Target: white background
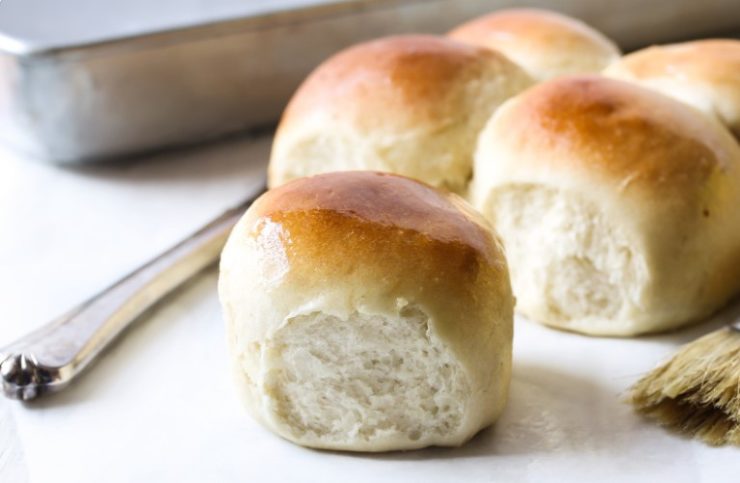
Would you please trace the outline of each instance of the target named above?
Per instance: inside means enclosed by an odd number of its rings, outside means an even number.
[[[669,335],[631,339],[591,338],[555,331],[524,320],[516,321],[513,382],[508,407],[500,422],[460,449],[438,449],[370,456],[313,451],[294,446],[261,429],[241,410],[227,368],[223,327],[215,289],[217,275],[213,268],[172,296],[146,317],[72,388],[46,400],[27,405],[0,400],[0,481],[66,482],[341,481],[620,481],[723,482],[738,481],[740,455],[736,448],[716,449],[670,434],[637,417],[619,398],[632,382],[678,346],[717,326],[716,321]],[[0,345],[8,343],[100,289],[192,231],[246,195],[259,181],[269,149],[269,139],[232,141],[116,165],[59,169],[0,152]]]

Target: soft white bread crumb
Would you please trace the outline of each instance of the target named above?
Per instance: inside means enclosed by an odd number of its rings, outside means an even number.
[[[274,432],[291,441],[311,447],[357,451],[379,451],[460,445],[497,418],[505,405],[510,376],[513,311],[513,299],[503,250],[483,219],[457,197],[404,177],[370,172],[344,172],[299,179],[268,192],[249,209],[230,236],[222,256],[219,292],[226,319],[229,344],[240,390],[251,414]]]
[[[431,329],[427,315],[416,308],[407,306],[393,318],[355,313],[344,319],[318,312],[292,317],[277,331],[269,346],[264,347],[264,381],[276,419],[286,423],[293,435],[310,445],[341,447],[350,439],[375,445],[393,444],[401,438],[424,445],[430,445],[443,440],[459,429],[472,394],[470,381],[455,357]]]
[[[675,328],[709,315],[740,289],[740,146],[719,123],[682,103],[630,83],[594,76],[564,77],[537,85],[503,105],[486,126],[479,139],[471,197],[484,215],[496,225],[507,251],[518,310],[531,318],[556,327],[596,335],[631,335]]]
[[[610,223],[596,205],[574,193],[540,185],[517,184],[494,191],[489,200],[489,213],[495,212],[497,228],[507,245],[507,258],[511,266],[517,267],[512,273],[512,282],[520,310],[531,318],[574,331],[615,335],[641,331],[641,306],[648,278],[647,268],[638,247],[632,246],[626,234]]]

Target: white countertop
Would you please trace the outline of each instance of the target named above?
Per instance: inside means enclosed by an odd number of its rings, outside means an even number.
[[[0,399],[0,481],[64,482],[345,481],[537,481],[659,481],[712,483],[738,481],[740,454],[736,448],[717,449],[670,434],[639,418],[618,398],[639,375],[677,347],[718,325],[714,322],[670,335],[635,339],[590,338],[551,330],[525,320],[516,320],[514,374],[508,406],[500,422],[460,449],[437,449],[370,456],[314,451],[291,445],[257,426],[240,407],[228,374],[222,321],[215,290],[217,271],[210,269],[149,314],[76,384],[62,393],[28,406]],[[150,158],[127,164],[63,170],[21,159],[0,151],[0,291],[2,295],[0,345],[4,345],[90,295],[191,232],[248,193],[256,184],[268,152],[269,138],[254,141],[242,140]]]

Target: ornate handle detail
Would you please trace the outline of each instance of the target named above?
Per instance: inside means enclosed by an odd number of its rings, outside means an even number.
[[[0,377],[3,393],[13,399],[32,400],[46,393],[59,391],[68,385],[107,346],[142,313],[177,287],[216,261],[229,233],[244,211],[265,189],[260,189],[258,194],[236,207],[229,210],[194,234],[144,265],[92,298],[55,320],[8,346],[0,350]]]

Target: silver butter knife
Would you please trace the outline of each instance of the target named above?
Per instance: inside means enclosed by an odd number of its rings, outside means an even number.
[[[37,330],[0,350],[0,378],[4,395],[10,398],[27,401],[63,389],[81,373],[107,346],[145,311],[173,290],[216,261],[232,228],[244,212],[264,190],[264,186],[252,197],[226,212],[187,238],[126,276],[108,288]]]

